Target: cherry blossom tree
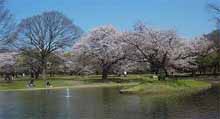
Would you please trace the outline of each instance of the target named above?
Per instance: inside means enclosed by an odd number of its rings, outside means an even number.
[[[15,70],[16,58],[18,54],[17,52],[6,52],[4,53],[0,53],[0,61],[1,73],[3,73],[5,80],[12,80],[12,78],[15,74]]]
[[[86,75],[96,73],[97,68],[96,68],[92,58],[88,53],[86,49],[83,49],[81,46],[80,50],[78,49],[74,49],[72,57],[70,58],[69,59],[66,66],[69,67],[70,74],[73,75],[73,74],[80,75]],[[79,47],[78,45],[77,47]]]
[[[175,47],[177,51],[179,40],[175,32],[173,31],[164,31],[154,30],[150,28],[148,28],[145,24],[141,23],[137,23],[134,28],[134,32],[128,32],[128,35],[124,41],[125,42],[130,45],[134,49],[133,56],[134,60],[137,61],[144,62],[148,62],[150,65],[151,72],[158,74],[160,71],[164,71],[168,76],[168,73],[167,68],[170,61],[170,57],[174,57],[172,55],[177,54],[173,53]]]
[[[110,71],[114,65],[118,65],[116,64],[121,61],[126,59],[128,53],[129,54],[130,49],[126,46],[128,46],[127,44],[123,42],[123,33],[118,31],[111,25],[107,25],[105,26],[97,27],[87,34],[86,36],[82,37],[79,43],[75,44],[74,49],[79,49],[77,50],[81,52],[79,53],[83,53],[89,61],[90,62],[95,65],[97,66],[97,68],[101,70],[103,80],[106,80]]]
[[[206,62],[201,62],[201,59],[203,59],[208,56],[212,51],[213,53],[213,42],[209,40],[204,36],[200,36],[202,37],[197,37],[191,40],[185,41],[185,45],[181,45],[184,46],[182,50],[179,49],[178,51],[182,51],[182,54],[180,59],[175,62],[178,69],[182,69],[182,71],[188,72],[192,72],[193,76],[196,72],[196,71],[207,68],[203,66],[207,65],[208,64],[203,64]]]
[[[198,69],[198,65],[197,61],[198,57],[206,56],[210,51],[211,46],[211,42],[204,37],[200,37],[194,40],[186,40],[180,37],[179,38],[175,31],[169,30],[164,31],[160,30],[156,30],[149,28],[144,24],[136,24],[134,31],[122,32],[118,31],[112,26],[103,26],[96,28],[80,39],[74,46],[74,50],[75,62],[80,63],[77,68],[74,66],[79,71],[85,71],[85,69],[91,73],[101,70],[102,75],[102,79],[106,79],[108,74],[111,73],[119,74],[124,71],[134,71],[139,68],[147,70],[147,67],[153,73],[159,74],[157,73],[164,72],[167,76],[171,73],[180,71],[185,72],[194,71]],[[145,65],[145,67],[138,65],[140,64]]]

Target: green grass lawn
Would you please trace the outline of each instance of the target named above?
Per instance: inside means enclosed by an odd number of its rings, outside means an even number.
[[[147,80],[142,83],[136,86],[129,88],[121,90],[123,92],[121,93],[138,94],[163,94],[178,93],[182,93],[180,94],[187,93],[192,93],[198,91],[204,90],[210,88],[211,86],[211,84],[207,82],[200,81],[194,80],[169,80],[165,81]]]
[[[69,88],[80,87],[106,87],[125,86],[130,86],[137,85],[140,81],[140,79],[137,79],[133,76],[132,75],[126,78],[113,76],[109,76],[109,80],[107,81],[102,81],[100,75],[81,76],[63,76],[57,75],[59,76],[52,77],[48,77],[48,81],[52,84],[53,87],[51,88],[46,87],[46,81],[41,79],[39,80],[35,80],[35,87],[33,88],[28,88],[27,85],[29,83],[30,79],[29,77],[21,77],[9,82],[3,81],[0,82],[0,91],[23,90],[29,90],[48,89],[53,89],[71,87]],[[130,79],[128,79],[132,77],[134,78]]]
[[[170,92],[192,91],[197,90],[205,89],[211,86],[211,84],[207,82],[198,81],[190,79],[179,80],[175,80],[159,81],[157,79],[153,79],[151,75],[148,74],[144,75],[129,75],[126,77],[119,77],[112,75],[110,75],[108,81],[105,81],[101,80],[101,75],[78,76],[65,76],[57,75],[54,77],[48,77],[48,81],[52,84],[53,88],[49,88],[51,89],[71,87],[105,87],[124,86],[128,86],[131,88],[127,88],[121,91],[127,93],[149,94],[151,93],[156,94],[162,94]],[[31,78],[25,77],[21,77],[16,80],[15,80],[8,83],[4,81],[0,82],[0,91],[3,90],[32,90],[43,89],[47,89],[47,88],[45,84],[47,83],[43,80],[35,80],[35,83],[36,87],[32,88],[27,88],[27,85],[30,79]]]
[[[27,88],[27,85],[29,81],[27,80],[19,80],[17,81],[12,81],[8,83],[9,82],[1,82],[0,85],[0,90],[18,89],[23,89]],[[79,83],[74,81],[68,80],[52,80],[54,81],[49,81],[52,83],[53,87],[71,86],[78,85]],[[36,80],[35,83],[36,87],[34,88],[43,88],[47,87],[44,85],[46,84],[44,80]]]

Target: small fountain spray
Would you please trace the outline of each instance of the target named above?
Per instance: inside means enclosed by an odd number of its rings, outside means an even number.
[[[66,88],[66,96],[64,96],[68,98],[72,96],[70,96],[69,88]]]

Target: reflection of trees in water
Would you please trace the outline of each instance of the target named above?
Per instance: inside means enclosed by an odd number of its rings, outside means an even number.
[[[97,95],[95,96],[99,95],[99,98],[94,101],[97,103],[98,107],[95,107],[95,110],[96,108],[98,114],[96,115],[95,119],[140,119],[144,118],[140,110],[140,104],[139,106],[140,99],[138,96],[130,95],[124,95],[120,94],[118,89],[107,88],[103,88],[99,90],[100,92],[95,94]]]
[[[47,101],[42,97],[45,97],[41,95],[44,95],[39,91],[33,91],[28,92],[24,91],[25,92],[13,92],[9,93],[9,92],[1,94],[0,98],[1,97],[5,97],[7,101],[6,101],[3,103],[7,102],[7,106],[2,106],[3,102],[1,104],[0,102],[0,107],[4,107],[1,112],[6,115],[10,115],[11,118],[21,119],[22,118],[32,118],[30,117],[43,118],[45,115],[46,111],[50,111],[51,110],[47,110]],[[5,117],[2,114],[0,118]],[[4,110],[9,110],[5,112],[4,111]],[[8,95],[9,94],[11,95]]]
[[[9,110],[11,111],[7,113],[9,114],[15,117],[12,118],[19,119],[26,119],[30,118],[37,119],[60,119],[61,117],[66,119],[70,119],[67,113],[71,112],[72,111],[70,108],[70,111],[67,111],[66,104],[66,100],[62,92],[62,90],[57,91],[49,90],[44,90],[40,91],[32,91],[16,92],[12,94],[14,95],[8,96],[5,97],[9,97],[11,98],[7,100],[10,101],[14,104],[13,107],[14,110]],[[2,105],[0,102],[0,106]],[[2,117],[1,115],[0,119]],[[14,113],[16,114],[11,114]]]
[[[201,99],[200,95],[195,95],[197,96],[191,96],[175,98],[176,97],[163,98],[159,97],[155,98],[146,98],[142,97],[140,101],[142,110],[146,117],[150,119],[206,119],[207,117],[210,118],[214,119],[218,117],[216,115],[218,112],[214,103],[216,102],[216,98],[211,97],[210,96],[211,100],[207,98],[203,97]],[[207,103],[210,101],[212,101],[212,103]]]
[[[101,96],[102,100],[102,102],[103,106],[102,109],[103,107],[104,117],[106,119],[112,119],[112,115],[114,114],[113,109],[113,104],[115,99],[114,96],[111,96],[112,93],[113,95],[112,90],[107,89],[103,89],[102,92],[102,98]]]
[[[56,90],[21,92],[1,93],[0,98],[0,108],[0,118],[13,118],[20,119],[32,117],[35,118],[48,118],[57,119],[61,118],[70,119],[74,118],[79,119],[83,118],[96,119],[163,119],[218,119],[220,111],[219,110],[219,103],[220,88],[214,88],[204,92],[190,96],[182,97],[157,97],[130,95],[125,95],[119,94],[118,89],[106,88],[89,88],[87,89],[74,89],[74,91],[71,90],[71,98],[65,98],[66,90]]]
[[[160,98],[142,97],[140,101],[140,103],[142,110],[143,114],[149,119],[208,119],[218,119],[220,111],[219,110],[219,101],[220,89],[211,89],[207,91],[197,94],[190,96],[176,98],[174,97],[164,98]]]
[[[99,118],[96,117],[96,119],[142,119],[141,117],[142,117],[139,109],[140,105],[139,104],[139,97],[137,96],[131,95],[133,96],[125,95],[120,94],[118,89],[106,88],[104,88],[101,90],[100,99],[98,100],[97,101],[100,106],[101,107],[97,107],[97,109],[101,109],[103,111],[98,111],[99,114],[98,115],[103,112],[102,118],[101,117]]]
[[[142,112],[146,118],[151,119],[168,119],[168,109],[167,105],[168,107],[166,100],[161,100],[157,98],[149,97],[141,97],[140,100],[140,105],[142,109]]]
[[[218,119],[220,118],[219,115],[220,111],[219,110],[219,105],[220,101],[219,99],[220,91],[220,87],[218,87],[214,86],[214,87],[208,90],[192,96],[192,100],[194,104],[195,105],[196,105],[200,115],[200,119],[204,119],[209,118],[214,119]]]

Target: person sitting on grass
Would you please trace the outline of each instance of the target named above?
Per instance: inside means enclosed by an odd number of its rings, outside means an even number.
[[[31,79],[27,86],[29,88],[35,87],[34,81],[35,80]]]
[[[47,81],[46,86],[47,87],[51,87],[49,88],[54,87],[49,83],[51,82]]]

